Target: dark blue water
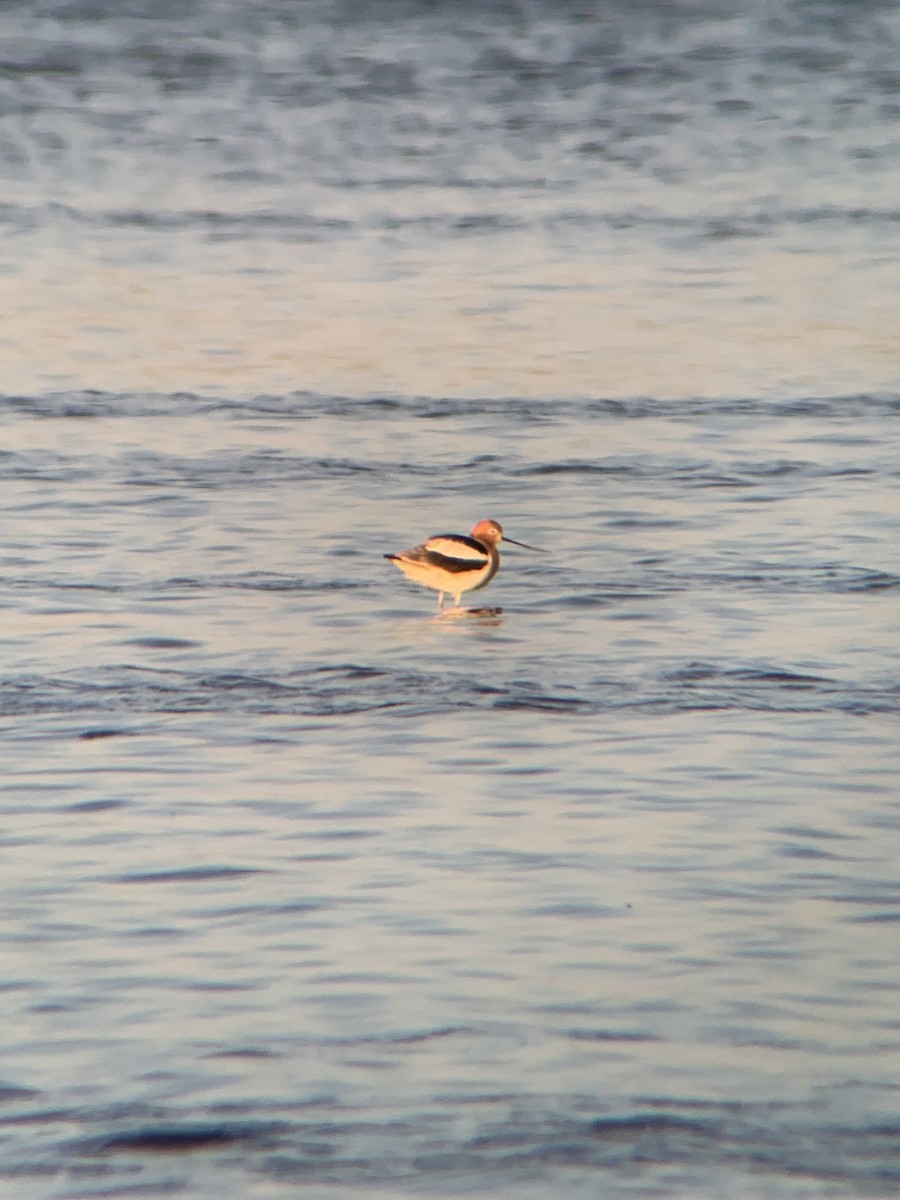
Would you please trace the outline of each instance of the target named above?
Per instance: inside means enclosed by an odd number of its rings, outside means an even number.
[[[895,1196],[900,1188],[898,786],[898,490],[896,9],[866,4],[556,6],[204,4],[152,11],[84,4],[7,7],[1,17],[4,323],[0,328],[0,824],[3,1063],[0,1079],[0,1195],[22,1200],[171,1195],[203,1200],[374,1196],[795,1198]],[[403,579],[381,555],[486,517],[547,554],[509,549],[477,615],[435,619],[436,597]]]

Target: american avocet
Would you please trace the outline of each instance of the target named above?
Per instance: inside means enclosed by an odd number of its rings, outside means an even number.
[[[443,609],[445,592],[454,597],[456,607],[460,607],[461,597],[464,592],[485,587],[497,573],[500,563],[498,545],[502,540],[530,550],[541,550],[505,536],[499,523],[489,518],[478,522],[467,536],[456,534],[441,534],[430,537],[422,544],[406,551],[386,555],[410,580],[439,592],[439,611]]]

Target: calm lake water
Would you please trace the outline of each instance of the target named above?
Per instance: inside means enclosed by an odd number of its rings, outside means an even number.
[[[900,1194],[900,561],[900,134],[899,9],[874,3],[700,4],[198,3],[148,6],[56,0],[5,7],[0,18],[0,281],[6,301],[0,326],[0,886],[2,890],[0,1197],[18,1200],[502,1197],[512,1200],[787,1200]],[[436,596],[404,580],[382,555],[485,517],[548,553],[510,549],[478,615],[436,619]]]

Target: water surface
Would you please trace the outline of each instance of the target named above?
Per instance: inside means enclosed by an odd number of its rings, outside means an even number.
[[[435,1196],[776,1199],[895,1196],[900,1188],[898,1057],[898,678],[897,9],[876,4],[524,6],[198,3],[150,11],[79,1],[7,7],[3,14],[0,395],[0,780],[4,1065],[0,1083],[0,1193],[21,1200],[173,1195],[193,1200]],[[405,581],[381,555],[490,515],[547,555],[509,549],[480,616],[436,620],[434,595]]]

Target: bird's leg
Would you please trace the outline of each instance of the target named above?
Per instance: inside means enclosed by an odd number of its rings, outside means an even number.
[[[443,591],[440,591],[438,601],[438,611],[441,612],[443,611],[444,603],[444,595]]]

